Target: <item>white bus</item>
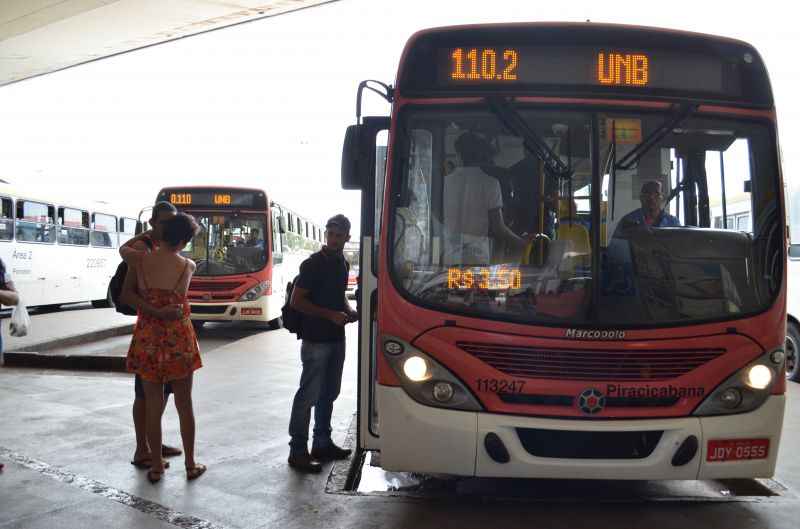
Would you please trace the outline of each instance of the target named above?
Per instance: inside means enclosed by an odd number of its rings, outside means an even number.
[[[112,306],[108,290],[109,282],[120,261],[118,247],[136,234],[136,218],[119,215],[106,204],[65,202],[15,187],[5,183],[0,183],[0,255],[24,303],[29,307],[44,306],[55,308],[62,304],[89,301],[96,307]]]

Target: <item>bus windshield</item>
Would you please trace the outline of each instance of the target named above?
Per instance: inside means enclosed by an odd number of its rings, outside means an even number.
[[[266,216],[253,214],[216,213],[214,214],[200,213],[194,215],[203,230],[186,246],[182,254],[196,261],[197,267],[196,276],[217,276],[250,273],[260,270],[266,265],[268,251],[265,239]]]
[[[518,107],[514,112],[517,125],[489,106],[409,108],[400,114],[394,171],[401,179],[394,182],[391,226],[392,278],[410,300],[447,312],[527,323],[630,325],[666,325],[733,318],[767,309],[777,294],[782,276],[782,241],[776,148],[768,126],[760,122],[706,117],[666,110],[659,112],[564,111]]]

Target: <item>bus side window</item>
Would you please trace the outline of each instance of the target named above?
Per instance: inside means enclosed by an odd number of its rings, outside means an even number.
[[[18,200],[16,206],[16,237],[18,241],[27,242],[35,242],[52,244],[56,241],[55,207],[48,204],[24,200]]]
[[[13,239],[14,231],[13,208],[13,201],[9,198],[1,198],[2,208],[0,212],[0,241],[7,241]]]
[[[89,242],[89,216],[88,212],[66,207],[60,207],[58,210],[59,226],[58,233],[58,244],[88,246]]]
[[[115,228],[117,224],[117,220],[114,216],[97,213],[92,213],[91,245],[97,247],[114,247],[116,237]]]

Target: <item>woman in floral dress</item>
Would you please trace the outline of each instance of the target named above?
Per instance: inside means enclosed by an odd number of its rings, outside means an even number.
[[[141,375],[145,392],[147,436],[152,453],[161,454],[162,439],[161,422],[164,395],[163,384],[171,382],[175,398],[184,450],[187,479],[194,479],[205,473],[206,467],[195,462],[194,455],[195,423],[191,395],[193,372],[202,366],[196,335],[190,319],[190,309],[186,295],[190,281],[196,267],[195,263],[179,253],[200,229],[192,217],[184,213],[180,213],[163,224],[163,239],[159,247],[150,253],[140,251],[132,261],[132,279],[126,280],[120,301],[138,308],[138,316],[127,358],[127,370]],[[147,477],[153,484],[161,479],[165,468],[163,459],[154,458]]]

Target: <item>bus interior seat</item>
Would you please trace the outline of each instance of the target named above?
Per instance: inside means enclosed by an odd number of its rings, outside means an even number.
[[[575,208],[570,212],[569,200],[561,199],[559,203],[559,222],[556,231],[556,240],[564,241],[565,245],[564,249],[566,253],[563,262],[562,271],[573,276],[577,275],[576,272],[580,269],[585,269],[590,266],[590,260],[591,248],[589,231],[575,216]]]

